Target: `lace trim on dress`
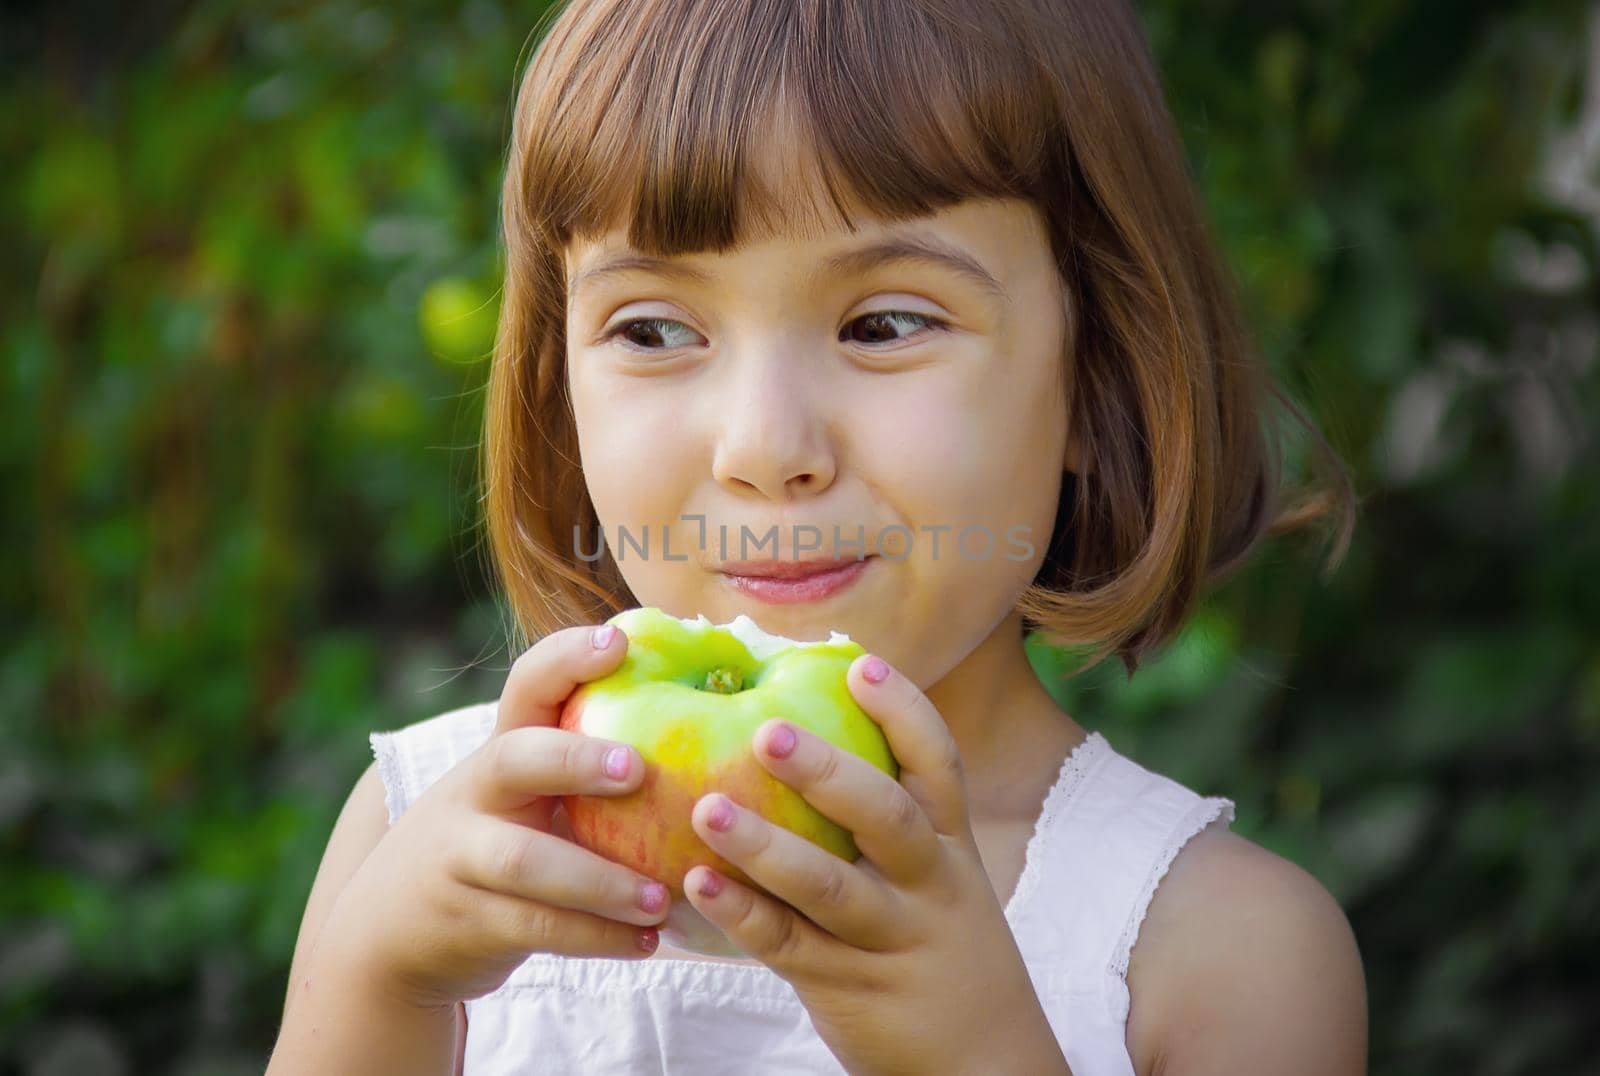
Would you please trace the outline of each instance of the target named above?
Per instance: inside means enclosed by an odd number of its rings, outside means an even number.
[[[1109,749],[1109,745],[1098,731],[1091,731],[1063,760],[1055,782],[1046,796],[1024,853],[1024,868],[1005,909],[1006,920],[1012,921],[1037,886],[1045,857],[1042,850],[1044,835],[1055,831],[1058,817],[1064,813],[1082,787],[1089,768]]]
[[[397,820],[404,809],[405,786],[399,756],[391,734],[385,733],[371,733],[369,738],[385,791],[385,803],[391,825]]]
[[[1132,949],[1157,887],[1168,871],[1177,854],[1191,838],[1220,817],[1231,823],[1234,818],[1234,804],[1225,798],[1209,797],[1201,800],[1192,807],[1170,834],[1152,865],[1112,955],[1111,973],[1125,980]]]

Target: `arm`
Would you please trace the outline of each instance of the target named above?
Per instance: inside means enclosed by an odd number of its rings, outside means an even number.
[[[489,739],[436,780],[389,827],[380,780],[368,769],[338,819],[308,905],[272,1071],[277,1076],[338,1072],[442,1076],[459,1063],[460,1003],[499,988],[530,953],[645,960],[670,909],[645,900],[653,880],[551,833],[551,810],[563,795],[626,796],[640,788],[646,771],[638,749],[557,727],[561,711],[578,685],[614,672],[627,650],[625,634],[582,625],[548,634],[514,661]],[[622,778],[607,774],[604,758],[621,746],[630,764]]]
[[[360,980],[358,969],[337,964],[318,943],[321,928],[346,884],[389,827],[382,785],[374,764],[359,779],[338,818],[310,893],[292,959],[283,1025],[267,1074],[364,1073],[436,1075],[460,1072],[464,1018],[458,1004],[430,1011],[385,998],[381,991]]]
[[[1295,1073],[1307,1076],[1360,1076],[1367,1071],[1367,1007],[1363,969],[1356,941],[1346,916],[1333,896],[1304,869],[1238,836],[1224,832],[1200,857],[1190,857],[1181,887],[1158,914],[1187,928],[1169,932],[1175,943],[1163,947],[1156,1054],[1151,1071],[1159,1076],[1246,1076],[1253,1073]]]

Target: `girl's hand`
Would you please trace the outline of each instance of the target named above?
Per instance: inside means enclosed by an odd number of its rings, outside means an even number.
[[[771,773],[852,834],[863,856],[851,864],[718,794],[707,795],[694,807],[693,824],[703,840],[767,891],[760,893],[700,865],[690,870],[684,884],[691,904],[746,953],[767,965],[794,987],[821,1037],[850,1072],[999,1072],[1017,1052],[1064,1073],[1066,1068],[970,830],[961,755],[941,716],[917,687],[873,655],[853,662],[847,679],[853,696],[883,729],[902,770],[899,783],[868,763],[804,730],[776,721],[763,724],[754,737],[754,752]]]
[[[608,674],[620,664],[627,647],[626,635],[612,628],[578,627],[547,635],[516,660],[500,698],[496,726],[486,743],[426,790],[381,839],[339,897],[317,940],[318,957],[374,989],[422,1007],[449,1005],[495,990],[532,951],[620,958],[648,956],[657,942],[654,927],[664,919],[670,902],[666,887],[552,834],[552,813],[559,794],[622,795],[638,788],[645,768],[635,749],[555,728],[564,699],[581,683]],[[628,769],[620,780],[607,774],[608,750],[622,746]]]

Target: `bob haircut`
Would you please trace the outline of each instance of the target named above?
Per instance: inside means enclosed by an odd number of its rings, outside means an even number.
[[[752,163],[785,118],[802,137],[840,221],[853,232],[852,205],[891,222],[926,215],[969,198],[1020,198],[1043,209],[1054,257],[1072,305],[1064,364],[1069,431],[1081,447],[1082,474],[1065,474],[1055,529],[1039,571],[1017,604],[1026,625],[1053,643],[1092,648],[1080,672],[1115,652],[1128,670],[1178,631],[1197,600],[1246,561],[1261,538],[1331,518],[1338,531],[1326,573],[1344,557],[1354,525],[1356,501],[1347,471],[1324,437],[1276,384],[1245,328],[1237,288],[1213,242],[1141,28],[1127,0],[989,0],[978,17],[970,0],[583,0],[560,6],[521,78],[501,199],[506,271],[479,457],[492,566],[509,599],[519,651],[530,639],[637,605],[610,553],[586,563],[574,551],[599,547],[599,522],[586,490],[566,382],[567,245],[624,227],[634,248],[660,257],[729,249],[756,230],[794,219],[800,207],[760,182]],[[1325,485],[1283,495],[1275,399],[1312,435]]]

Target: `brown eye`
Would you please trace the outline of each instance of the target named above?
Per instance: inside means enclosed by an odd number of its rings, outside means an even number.
[[[881,311],[864,315],[850,322],[843,334],[847,342],[866,344],[877,344],[891,342],[916,333],[897,335],[899,329],[908,324],[927,327],[932,331],[942,331],[945,327],[944,323],[935,318],[906,311]]]
[[[634,351],[651,352],[667,350],[680,345],[672,341],[674,327],[693,335],[692,331],[680,323],[670,319],[654,318],[626,320],[605,336],[606,341],[622,336],[624,346]]]

